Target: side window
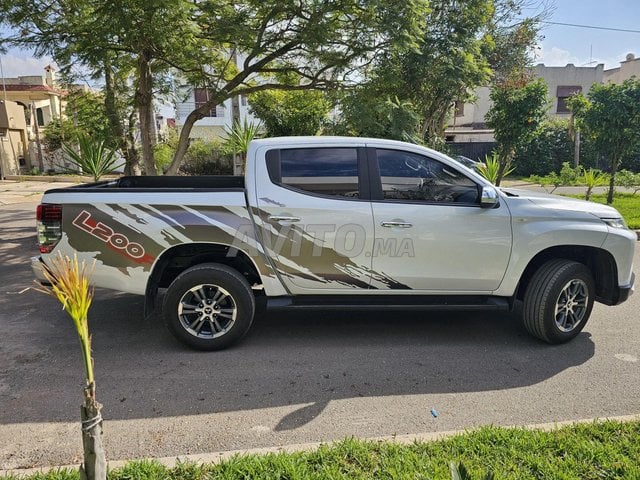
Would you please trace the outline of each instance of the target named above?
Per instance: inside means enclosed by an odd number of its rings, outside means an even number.
[[[478,203],[479,193],[477,184],[454,168],[433,159],[420,155],[404,151],[377,149],[377,160],[381,178],[384,200],[411,201],[422,201],[432,203],[462,203],[467,204]]]
[[[301,148],[299,149],[284,149],[280,151],[280,179],[278,184],[315,194],[359,198],[358,155],[357,148]]]

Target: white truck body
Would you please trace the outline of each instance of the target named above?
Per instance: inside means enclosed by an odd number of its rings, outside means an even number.
[[[244,182],[228,178],[123,178],[118,181],[47,191],[42,200],[44,208],[60,209],[59,237],[41,221],[41,256],[34,259],[35,272],[58,252],[96,263],[92,281],[96,286],[143,295],[154,301],[158,289],[168,288],[184,272],[201,264],[220,264],[241,274],[256,296],[274,306],[365,305],[373,303],[433,307],[511,306],[517,298],[526,301],[526,289],[542,265],[559,259],[584,267],[592,278],[576,283],[592,289],[584,307],[596,300],[612,305],[624,301],[633,290],[632,260],[636,238],[613,208],[599,204],[529,192],[495,188],[483,178],[443,154],[415,145],[387,140],[338,137],[295,137],[254,140],[248,152]],[[548,341],[550,334],[536,335]],[[217,338],[211,326],[211,340]]]

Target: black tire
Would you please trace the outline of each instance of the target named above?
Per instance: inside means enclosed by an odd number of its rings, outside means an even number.
[[[245,278],[234,269],[220,264],[208,263],[194,266],[186,270],[176,277],[167,290],[163,304],[163,315],[168,329],[178,340],[192,348],[200,350],[219,350],[227,347],[240,340],[248,331],[253,321],[255,309],[255,299],[250,286]]]
[[[525,292],[522,315],[523,325],[530,334],[550,344],[557,344],[566,342],[574,338],[583,329],[589,318],[593,307],[595,292],[594,283],[590,270],[584,265],[574,261],[563,259],[556,259],[544,263],[533,276]]]

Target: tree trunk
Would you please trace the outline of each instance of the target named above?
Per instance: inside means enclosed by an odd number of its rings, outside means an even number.
[[[177,147],[171,163],[166,172],[167,175],[176,175],[189,146],[189,138],[193,125],[204,116],[200,111],[203,107],[192,111],[187,117],[184,124],[181,128]]]
[[[141,144],[142,148],[142,154],[146,175],[157,175],[153,152],[153,146],[154,142],[151,134],[152,122],[154,122],[152,105],[153,87],[153,80],[149,56],[143,51],[138,58],[138,82],[135,97],[135,101],[139,114]]]
[[[615,175],[617,171],[618,165],[618,159],[614,158],[611,163],[610,181],[609,186],[609,190],[607,196],[607,204],[611,205],[613,202],[613,198],[615,186]]]
[[[500,186],[501,181],[505,175],[505,172],[509,169],[512,160],[515,154],[514,148],[508,148],[499,154],[499,166],[495,185]]]
[[[139,156],[134,142],[131,142],[126,133],[121,120],[121,113],[118,109],[116,101],[116,88],[110,63],[109,61],[105,61],[104,71],[105,79],[105,108],[107,117],[112,131],[116,139],[117,144],[125,159],[125,175],[140,175],[141,173]]]
[[[95,386],[92,384],[84,389],[84,403],[81,408],[82,430],[82,435],[84,455],[84,461],[80,468],[80,480],[106,480],[107,476],[107,467],[106,456],[103,443],[103,433],[101,411],[102,405],[97,402],[95,398]]]
[[[132,110],[129,116],[128,123],[128,127],[125,134],[127,143],[128,155],[131,157],[136,159],[135,163],[132,163],[132,168],[130,172],[125,172],[129,175],[133,175],[138,176],[142,175],[139,155],[138,150],[136,146],[135,131],[137,123],[137,118],[136,111]]]

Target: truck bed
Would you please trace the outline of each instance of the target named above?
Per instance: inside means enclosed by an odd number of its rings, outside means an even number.
[[[88,184],[84,184],[62,189],[55,189],[50,192],[66,191],[89,190],[103,190],[107,189],[112,190],[121,189],[129,191],[150,190],[226,190],[240,190],[244,189],[245,183],[243,176],[215,176],[126,176],[115,180],[111,180]]]

